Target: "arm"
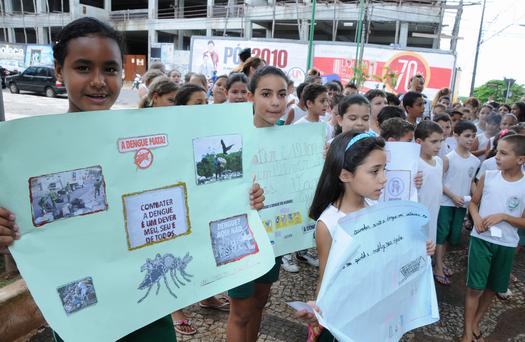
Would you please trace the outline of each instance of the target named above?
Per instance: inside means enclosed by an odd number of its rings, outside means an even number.
[[[19,228],[15,221],[16,218],[14,214],[8,210],[4,208],[0,208],[0,249],[8,246],[12,244],[16,240],[20,238]]]
[[[293,122],[294,118],[294,110],[295,109],[291,108],[288,113],[287,120],[286,118],[285,125],[289,125]]]
[[[482,175],[473,194],[471,201],[468,208],[474,222],[475,228],[478,233],[482,233],[488,229],[483,222],[479,214],[479,206],[481,199],[484,186],[485,175]]]
[[[473,180],[471,184],[470,191],[471,194],[474,194],[476,190],[476,188],[477,186],[475,181]]]
[[[464,205],[464,200],[462,197],[458,196],[447,188],[446,186],[443,186],[443,193],[451,199],[457,207],[463,207]]]
[[[480,149],[478,137],[476,137],[471,150],[471,153],[477,157],[484,155],[487,151],[487,147],[489,146],[481,147]]]
[[[318,294],[323,277],[326,265],[332,242],[332,238],[326,226],[322,221],[318,221],[316,227],[316,244],[319,260],[319,277],[317,286],[316,291],[316,295]]]
[[[517,217],[513,216],[503,213],[490,215],[482,219],[483,223],[486,227],[490,227],[504,221],[515,227],[522,229],[525,229],[525,209],[521,217]]]
[[[456,196],[456,194],[451,191],[444,185],[443,186],[443,193],[451,199],[457,207],[461,207],[464,206],[464,201],[462,197]],[[448,172],[449,166],[449,161],[448,159],[445,155],[443,158],[443,171],[444,177],[447,172]]]

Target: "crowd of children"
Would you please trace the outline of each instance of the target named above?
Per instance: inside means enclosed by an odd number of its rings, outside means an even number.
[[[421,145],[419,174],[416,178],[419,201],[429,209],[427,253],[433,256],[435,282],[446,286],[451,283],[454,270],[444,264],[448,245],[457,245],[464,241],[464,227],[470,230],[463,342],[483,341],[481,321],[495,295],[508,299],[508,288],[514,256],[519,245],[525,245],[525,178],[522,173],[525,162],[525,103],[519,102],[511,106],[493,102],[482,104],[475,98],[470,98],[463,103],[453,103],[449,88],[441,89],[431,102],[423,93],[425,81],[419,74],[411,78],[411,90],[400,96],[372,88],[362,95],[352,83],[343,86],[338,80],[323,85],[319,72],[314,69],[309,72],[304,83],[296,87],[280,69],[270,66],[262,59],[248,56],[236,72],[209,80],[202,74],[187,73],[182,83],[182,75],[176,70],[167,72],[158,64],[144,75],[144,83],[139,90],[140,108],[166,106],[252,102],[254,127],[260,127],[321,122],[326,126],[326,141],[325,162],[308,215],[316,222],[316,238],[317,252],[305,251],[275,259],[275,266],[266,275],[228,291],[228,296],[212,297],[198,303],[201,307],[229,311],[226,336],[228,341],[241,342],[256,341],[264,309],[273,283],[278,280],[281,266],[289,272],[298,272],[297,259],[318,267],[321,282],[331,246],[332,232],[339,218],[370,205],[379,197],[386,182],[384,169],[386,162],[385,141],[411,142]],[[57,78],[65,84],[69,97],[69,113],[111,109],[122,87],[122,41],[118,32],[98,20],[86,17],[68,24],[60,34],[54,47]],[[177,333],[196,334],[195,328],[180,310],[124,337],[123,341],[175,341],[174,323]],[[0,247],[10,245],[20,237],[14,214],[5,208],[0,208]],[[330,332],[314,324],[309,331],[313,341],[334,341]],[[252,208],[259,209],[263,206],[263,190],[256,183],[249,193]],[[297,316],[314,323],[315,319],[309,312],[299,312]]]

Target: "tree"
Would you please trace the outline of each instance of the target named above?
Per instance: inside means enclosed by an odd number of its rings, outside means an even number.
[[[493,97],[493,101],[500,103],[505,103],[506,94],[507,90],[507,84],[502,80],[491,80],[480,86],[474,89],[474,96],[484,103],[488,101],[489,97]],[[511,88],[511,93],[508,98],[507,103],[511,103],[518,102],[525,92],[523,85],[518,84],[514,83]]]

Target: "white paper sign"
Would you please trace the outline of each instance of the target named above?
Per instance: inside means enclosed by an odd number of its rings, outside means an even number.
[[[387,156],[386,173],[387,183],[380,199],[382,201],[410,200],[416,202],[418,201],[417,190],[415,184],[415,178],[418,170],[418,166],[420,155],[420,145],[415,143],[401,142],[387,142],[385,148]]]
[[[186,201],[186,185],[182,183],[170,187],[126,195],[123,196],[124,208],[126,216],[126,226],[128,241],[128,245],[130,250],[160,242],[174,238],[183,234],[187,234],[190,230],[188,209]]]
[[[423,227],[428,221],[428,210],[420,204],[410,201],[384,202],[348,215],[340,220],[335,232],[317,302],[323,316],[316,314],[320,322],[341,342],[382,341],[398,341],[404,333],[421,326],[433,323],[439,319],[439,315],[430,259],[426,254],[426,234]]]

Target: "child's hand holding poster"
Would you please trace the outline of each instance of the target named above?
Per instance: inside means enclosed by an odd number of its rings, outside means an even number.
[[[15,213],[22,236],[10,249],[34,299],[52,328],[66,341],[113,341],[178,309],[261,276],[274,265],[274,254],[258,213],[250,209],[248,193],[254,176],[246,172],[251,156],[247,151],[256,149],[255,142],[247,139],[254,134],[250,104],[241,105],[168,107],[154,109],[79,113],[36,117],[2,123],[0,127],[0,179],[0,204]]]
[[[314,237],[315,227],[315,222],[308,217],[308,213],[320,174],[324,163],[323,150],[325,143],[325,124],[295,125],[256,129],[256,140],[261,142],[260,146],[252,157],[249,165],[250,173],[256,174],[256,179],[265,190],[265,207],[259,212],[274,248],[275,255],[278,256],[313,247],[315,243]]]
[[[415,184],[415,178],[417,174],[420,155],[420,145],[415,143],[403,142],[386,142],[385,151],[387,155],[387,160],[386,171],[387,183],[379,201],[385,201],[408,200],[416,202],[418,201],[416,185]]]
[[[428,221],[428,211],[420,204],[408,201],[382,203],[360,210],[341,219],[335,232],[317,302],[322,314],[318,316],[320,323],[329,330],[341,342],[379,341],[398,341],[405,332],[438,321],[439,315],[430,259],[426,254],[426,234],[422,226]]]

